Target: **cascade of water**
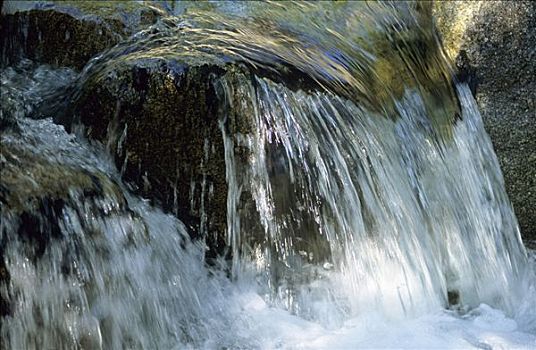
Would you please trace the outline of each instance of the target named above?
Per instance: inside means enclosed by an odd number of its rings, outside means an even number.
[[[224,147],[227,186],[227,241],[233,252],[231,279],[218,266],[206,267],[203,242],[191,242],[181,221],[158,210],[129,192],[106,152],[121,152],[131,127],[108,124],[108,143],[102,146],[69,134],[49,119],[33,120],[27,118],[44,95],[72,81],[74,72],[38,66],[29,77],[13,68],[2,70],[2,127],[8,125],[1,135],[0,232],[0,305],[7,315],[0,315],[0,344],[9,348],[247,348],[311,346],[307,331],[318,336],[331,329],[344,329],[358,318],[408,322],[440,312],[484,322],[489,315],[516,331],[516,323],[483,303],[506,312],[528,331],[536,332],[533,294],[536,280],[520,236],[495,155],[470,92],[463,84],[455,88],[461,111],[457,119],[443,67],[432,68],[440,55],[425,60],[409,48],[413,40],[388,42],[397,50],[364,51],[398,30],[409,37],[412,33],[392,24],[418,12],[383,3],[358,6],[345,24],[330,23],[336,30],[310,38],[311,46],[299,43],[295,28],[282,28],[264,18],[254,23],[196,14],[180,19],[168,18],[91,62],[80,76],[76,90],[90,78],[97,80],[128,60],[166,58],[194,64],[201,60],[220,66],[229,58],[241,62],[213,79]],[[274,82],[289,78],[262,73],[291,65],[310,77],[315,88],[305,91]],[[208,228],[204,195],[213,191],[203,176],[199,183],[191,182],[191,208],[199,207],[201,234]],[[361,20],[382,32],[380,39],[357,35],[353,43],[339,34]],[[397,86],[388,81],[400,66],[413,73],[411,78]],[[251,124],[238,133],[228,125],[240,115]],[[432,105],[449,115],[442,125],[431,114]],[[449,344],[481,346],[480,342],[453,333],[464,341]],[[205,138],[203,168],[213,151]],[[286,326],[305,335],[279,335]],[[264,38],[265,26],[275,29],[270,41]],[[315,10],[311,5],[292,4],[294,9]],[[422,81],[431,76],[440,77],[429,87]],[[522,336],[520,343],[534,342],[534,337]],[[373,16],[375,5],[387,16]],[[432,102],[435,92],[446,101]],[[194,203],[196,192],[200,192],[200,203]]]
[[[287,285],[284,294],[300,292],[287,280],[311,261],[332,263],[340,273],[338,284],[350,302],[352,313],[379,309],[391,317],[411,316],[447,304],[450,292],[451,302],[473,307],[484,302],[513,312],[519,286],[525,276],[526,254],[522,245],[515,218],[505,193],[502,179],[491,144],[485,133],[474,101],[464,85],[458,87],[463,113],[455,128],[452,140],[443,140],[431,125],[419,94],[410,92],[396,105],[401,118],[396,121],[385,119],[336,96],[320,93],[310,95],[293,91],[264,79],[257,79],[244,86],[238,96],[247,96],[247,107],[235,113],[252,113],[256,124],[251,135],[226,135],[224,128],[229,186],[228,204],[229,236],[237,259],[261,261],[271,283]],[[246,229],[241,228],[251,215],[241,209],[241,195],[252,197],[263,228],[256,243],[250,226]],[[227,105],[232,105],[235,93],[225,79],[219,84]],[[247,157],[235,154],[236,144],[247,149]],[[294,311],[302,308],[294,295],[297,305],[286,305]],[[251,244],[257,244],[258,249],[250,249]]]
[[[68,133],[50,119],[34,120],[24,117],[45,93],[71,80],[73,72],[42,66],[34,70],[27,67],[2,71],[3,111],[16,120],[16,128],[3,130],[0,139],[1,152],[0,159],[0,229],[2,281],[0,288],[1,301],[9,300],[0,323],[0,347],[13,349],[100,348],[181,348],[189,344],[197,347],[210,346],[211,342],[231,346],[236,342],[247,344],[247,340],[227,333],[221,326],[222,322],[230,327],[241,322],[233,320],[233,301],[224,302],[233,295],[226,292],[230,284],[223,273],[215,270],[209,274],[203,262],[204,248],[200,243],[191,243],[182,222],[151,207],[142,200],[128,193],[103,146],[92,145]]]

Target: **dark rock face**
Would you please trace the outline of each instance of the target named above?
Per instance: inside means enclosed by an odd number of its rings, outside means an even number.
[[[114,21],[107,25],[89,20],[80,20],[68,14],[50,10],[31,10],[2,16],[2,26],[0,30],[0,46],[2,50],[2,63],[6,65],[15,64],[22,56],[38,62],[59,66],[68,66],[80,70],[92,56],[117,43],[125,33],[124,26],[120,21]]]
[[[460,46],[457,51],[456,64],[464,79],[471,85],[482,114],[485,126],[491,138],[503,172],[507,192],[512,203],[519,222],[522,235],[526,242],[536,241],[536,71],[536,3],[528,1],[493,1],[466,5],[475,7],[469,15],[463,16],[457,20],[466,22],[467,26],[461,36]],[[445,2],[440,4],[446,8],[439,12],[439,16],[446,14],[448,10],[461,13],[464,9],[465,4],[450,4]],[[456,27],[456,22],[443,33],[444,38],[449,38],[449,31]]]
[[[17,64],[22,57],[43,64],[47,64],[58,67],[69,67],[80,71],[92,57],[113,46],[137,30],[154,23],[162,13],[152,7],[134,6],[134,9],[123,9],[121,3],[109,4],[102,2],[91,3],[60,2],[46,9],[37,9],[6,14],[2,14],[0,18],[0,62],[3,66]],[[103,14],[98,13],[105,10]]]
[[[124,179],[133,185],[135,191],[177,215],[191,230],[192,235],[200,234],[207,238],[207,244],[210,248],[209,257],[224,250],[225,243],[223,239],[226,225],[226,206],[227,186],[222,134],[219,124],[218,103],[214,83],[216,78],[224,73],[223,69],[215,66],[181,67],[159,59],[115,65],[103,74],[97,74],[86,81],[81,93],[69,112],[74,118],[74,124],[79,122],[87,127],[86,132],[88,137],[103,142],[115,157],[116,164]]]

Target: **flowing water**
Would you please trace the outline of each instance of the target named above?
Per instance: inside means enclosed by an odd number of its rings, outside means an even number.
[[[258,22],[240,26],[248,9],[223,9],[233,12],[232,20],[215,17],[208,26],[197,12],[187,19],[170,17],[91,62],[82,73],[25,62],[2,69],[0,227],[1,284],[0,347],[8,349],[237,348],[536,348],[536,255],[523,247],[514,213],[506,195],[500,169],[469,87],[438,78],[436,70],[403,60],[416,52],[398,48],[396,56],[366,54],[367,44],[339,36],[341,23],[327,22],[334,15],[308,22],[295,16],[312,8],[295,4],[299,11],[282,11],[274,4],[271,14],[293,23],[291,32],[307,33],[317,23],[333,26],[328,38],[314,32],[308,39],[315,44],[305,48],[293,44],[288,31],[271,34],[275,41],[264,42],[258,38],[262,25],[280,28],[278,23]],[[304,91],[257,73],[250,75],[241,70],[215,78],[228,188],[226,241],[232,251],[232,262],[221,259],[209,267],[204,260],[204,241],[191,239],[183,223],[133,193],[122,179],[106,146],[85,139],[81,125],[73,135],[52,121],[52,116],[35,120],[38,105],[68,86],[76,90],[90,77],[115,64],[126,63],[118,59],[127,50],[130,58],[171,57],[191,62],[202,57],[211,63],[222,49],[227,56],[267,70],[281,69],[280,62],[296,67],[323,88]],[[396,61],[391,68],[414,72],[402,90],[392,86],[394,74],[381,75],[376,62]],[[403,9],[392,7],[387,14],[371,5],[360,19],[389,18],[393,10],[400,20],[408,17]],[[228,122],[236,114],[248,115],[250,126],[245,133],[232,132]],[[438,55],[428,59],[445,73]],[[352,26],[358,21],[349,14],[345,25]],[[333,58],[334,46],[341,49],[340,56]],[[173,9],[178,16],[183,7]]]

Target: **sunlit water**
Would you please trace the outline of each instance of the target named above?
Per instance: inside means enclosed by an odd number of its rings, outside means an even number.
[[[31,119],[40,101],[79,77],[75,72],[22,62],[19,66],[2,69],[2,115],[18,124],[1,131],[2,203],[0,228],[3,258],[11,280],[0,284],[0,294],[11,303],[12,313],[0,320],[1,347],[16,349],[47,348],[119,349],[124,348],[286,348],[292,349],[381,348],[536,348],[536,256],[523,247],[514,213],[506,195],[500,169],[472,95],[463,83],[455,86],[461,109],[453,130],[442,131],[432,117],[422,88],[408,86],[394,102],[397,118],[387,118],[369,102],[362,105],[338,87],[352,82],[345,62],[328,72],[337,83],[323,91],[304,93],[255,75],[250,79],[237,72],[216,79],[227,170],[227,241],[234,254],[230,268],[222,258],[221,266],[206,267],[203,241],[191,241],[183,223],[129,192],[105,147],[68,132],[48,119]],[[232,113],[249,115],[253,128],[246,134],[231,134],[226,122]],[[302,58],[280,46],[265,49],[283,59],[316,72],[322,67],[304,67],[317,56]],[[243,37],[219,32],[211,37],[217,44],[232,39],[239,51]],[[61,202],[32,202],[43,194],[62,193]],[[141,39],[154,55],[155,37],[141,35]],[[87,176],[100,185],[74,181],[72,177]],[[167,55],[183,45],[177,38],[178,45],[158,52]],[[43,251],[33,237],[46,237]],[[64,192],[58,183],[71,184]],[[103,58],[112,60],[119,50]],[[371,94],[366,85],[360,93]]]

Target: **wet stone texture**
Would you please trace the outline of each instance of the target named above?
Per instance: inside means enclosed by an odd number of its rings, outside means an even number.
[[[112,7],[104,7],[105,2],[95,3],[101,5],[94,8],[86,8],[81,5],[90,3],[61,2],[50,9],[36,9],[0,15],[0,63],[4,66],[17,64],[22,57],[43,64],[48,64],[58,67],[69,67],[80,71],[92,57],[113,46],[137,30],[155,22],[159,15],[158,9],[140,7],[128,12],[117,5],[113,5],[118,8],[115,12]],[[103,15],[98,13],[104,9],[108,10]]]
[[[2,180],[0,189],[0,317],[12,314],[15,296],[10,288],[10,275],[6,265],[5,249],[14,242],[20,242],[18,248],[29,259],[29,263],[37,265],[51,243],[62,239],[65,234],[74,234],[69,230],[74,230],[72,222],[74,216],[85,232],[95,235],[102,235],[102,229],[96,217],[106,218],[125,216],[136,218],[136,214],[129,209],[126,200],[117,184],[101,171],[92,171],[73,165],[57,163],[59,159],[48,158],[45,154],[39,154],[14,143],[12,137],[16,137],[17,131],[10,130],[5,132],[0,142],[1,151],[0,158],[0,176]],[[69,275],[68,261],[61,262],[63,272]]]
[[[23,12],[2,16],[2,23],[0,44],[2,48],[2,63],[6,65],[14,64],[22,57],[57,66],[66,66],[81,69],[92,56],[117,43],[125,33],[122,23],[115,21],[108,26],[89,20],[80,20],[68,14],[57,12],[53,10],[34,10]]]
[[[225,243],[227,185],[225,177],[225,161],[222,134],[219,124],[218,105],[214,84],[217,77],[222,75],[224,70],[215,66],[181,67],[159,59],[153,59],[113,65],[100,74],[90,77],[82,88],[82,92],[68,113],[75,118],[72,125],[83,124],[87,137],[103,142],[115,157],[116,165],[121,171],[124,180],[131,184],[136,192],[178,216],[190,229],[191,234],[205,236],[210,250],[206,257],[213,257],[224,251]]]
[[[534,245],[536,241],[536,52],[536,3],[528,1],[485,1],[481,2],[437,2],[436,15],[445,45],[454,60],[462,78],[470,84],[481,111],[486,129],[490,136],[501,166],[507,191],[519,222],[522,236],[528,245]]]

